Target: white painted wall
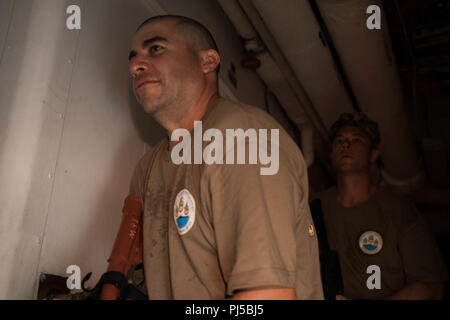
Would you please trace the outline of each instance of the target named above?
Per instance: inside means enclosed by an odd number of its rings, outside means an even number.
[[[243,52],[230,24],[214,1],[164,1],[164,7],[160,7],[157,2],[149,0],[0,0],[0,259],[0,299],[32,299],[36,297],[39,275],[46,272],[65,276],[66,267],[72,264],[80,265],[82,276],[93,270],[93,276],[88,285],[92,285],[106,269],[109,255],[120,223],[123,200],[127,193],[132,170],[145,150],[144,141],[152,146],[163,137],[163,131],[137,104],[131,91],[128,70],[128,55],[132,36],[138,24],[150,16],[163,10],[196,18],[207,25],[218,39],[223,58],[223,71],[227,72],[230,62],[234,61],[237,67],[238,89],[232,88],[224,76],[222,91],[253,104],[263,105],[264,99],[261,81],[250,71],[244,70],[238,65]],[[80,5],[82,14],[81,30],[66,30],[66,7],[71,4]]]
[[[129,81],[127,62],[130,40],[138,21],[149,15],[146,6],[139,1],[95,1],[27,0],[9,1],[1,0],[2,13],[1,38],[2,52],[0,72],[0,231],[2,271],[0,275],[0,299],[29,299],[35,297],[38,275],[42,272],[64,275],[67,265],[78,264],[83,272],[103,270],[121,217],[120,211],[131,173],[145,146],[140,136],[154,134],[153,143],[163,135],[150,121],[145,134],[140,134],[138,119],[142,117],[129,91]],[[82,30],[70,31],[65,27],[66,7],[70,4],[79,4],[82,9]]]

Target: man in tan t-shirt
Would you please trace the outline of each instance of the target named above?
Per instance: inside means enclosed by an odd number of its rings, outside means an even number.
[[[168,137],[143,157],[137,166],[131,182],[130,193],[143,198],[144,266],[147,289],[150,299],[323,299],[321,284],[317,242],[308,204],[307,170],[300,151],[293,141],[274,119],[260,109],[217,97],[217,75],[220,57],[213,39],[207,30],[197,22],[187,18],[174,16],[163,16],[149,19],[140,26],[134,37],[130,57],[130,69],[137,101],[168,131]],[[266,145],[250,138],[242,140],[247,152],[244,163],[232,162],[240,152],[238,144],[230,144],[226,132],[239,129],[245,132],[266,133]],[[254,162],[249,150],[258,150],[258,161]],[[212,140],[223,148],[223,153],[217,149],[211,150]],[[267,155],[272,155],[271,168],[267,168]],[[198,132],[204,133],[198,150]],[[180,138],[173,139],[179,132],[183,133]],[[270,174],[261,174],[265,170],[271,170]],[[271,130],[278,130],[274,136]]]
[[[341,115],[331,128],[332,151],[331,158],[337,177],[337,186],[320,193],[313,197],[321,200],[324,220],[330,249],[338,253],[343,283],[344,295],[339,295],[335,298],[339,300],[352,299],[441,299],[443,292],[443,284],[447,279],[447,272],[434,239],[420,214],[412,203],[372,183],[369,172],[370,165],[376,161],[379,155],[377,147],[380,141],[378,125],[361,113]]]

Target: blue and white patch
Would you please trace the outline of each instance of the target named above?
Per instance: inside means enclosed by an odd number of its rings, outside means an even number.
[[[366,254],[371,255],[378,254],[376,253],[380,252],[383,246],[383,240],[380,234],[375,231],[366,231],[360,236],[359,241],[359,246],[362,251]]]
[[[196,207],[195,200],[191,193],[186,189],[182,189],[177,195],[175,199],[174,206],[174,218],[179,234],[182,235],[186,234],[193,226],[195,222],[195,217]]]

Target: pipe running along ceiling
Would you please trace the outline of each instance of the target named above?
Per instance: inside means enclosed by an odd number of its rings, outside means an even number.
[[[313,158],[313,139],[309,133],[319,134],[324,142],[328,134],[328,129],[341,113],[361,110],[380,125],[382,165],[381,172],[385,183],[406,193],[414,191],[423,185],[425,176],[413,143],[413,136],[408,125],[402,88],[390,41],[387,22],[385,18],[381,1],[377,0],[323,0],[311,3],[316,5],[326,30],[322,29],[309,1],[284,0],[282,6],[278,1],[262,0],[218,0],[220,4],[236,28],[239,35],[255,48],[255,39],[261,40],[267,49],[257,55],[261,62],[261,67],[256,71],[276,96],[291,118],[307,138],[302,139],[302,149],[309,165]],[[375,4],[381,8],[381,30],[369,30],[365,24],[369,16],[366,12],[367,7]],[[332,55],[326,35],[330,37],[338,57]],[[349,87],[344,84],[348,80]]]

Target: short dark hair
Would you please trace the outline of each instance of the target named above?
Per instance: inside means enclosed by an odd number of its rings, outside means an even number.
[[[372,144],[372,148],[377,148],[380,142],[380,136],[378,124],[374,121],[368,118],[364,113],[360,112],[356,112],[352,113],[345,113],[341,114],[338,120],[334,122],[330,130],[330,141],[332,142],[341,128],[345,126],[353,126],[357,127],[367,134],[370,139]]]
[[[182,25],[190,31],[190,36],[195,38],[195,49],[200,50],[205,50],[212,49],[219,52],[217,45],[214,38],[208,29],[202,24],[194,19],[183,16],[175,15],[159,15],[148,18],[140,24],[136,31],[148,23],[154,21],[165,19],[173,19],[177,21],[176,25]],[[218,74],[220,67],[220,63],[216,69],[216,73]]]

